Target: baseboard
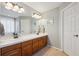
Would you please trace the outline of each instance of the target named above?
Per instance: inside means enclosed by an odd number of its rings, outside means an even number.
[[[56,47],[52,47],[61,51],[64,51],[61,49]]]
[[[59,48],[52,46],[49,47],[54,48],[60,51],[62,51],[64,50]]]
[[[54,48],[58,50],[63,51],[63,49],[58,48],[54,46],[46,45],[49,47]]]
[[[62,51],[68,56],[71,56],[66,53],[67,52]]]
[[[65,53],[68,57],[69,55],[61,49],[53,46],[51,47],[54,48]]]

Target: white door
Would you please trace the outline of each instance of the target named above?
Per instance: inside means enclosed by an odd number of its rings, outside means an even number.
[[[69,9],[65,9],[64,12],[64,51],[69,55],[73,54],[72,53],[72,19],[71,18],[72,8],[67,8]]]
[[[74,11],[75,13],[74,12],[75,16],[76,25],[75,23],[76,27],[76,30],[75,35],[77,35],[78,37],[75,37],[74,44],[73,42],[74,46],[74,55],[79,56],[79,7],[79,3],[77,3],[74,7]]]
[[[79,55],[79,50],[78,52],[79,48],[79,36],[78,38],[79,32],[79,3],[76,3],[72,5],[64,10],[63,15],[64,13],[64,19],[63,17],[64,21],[64,51],[69,55]]]

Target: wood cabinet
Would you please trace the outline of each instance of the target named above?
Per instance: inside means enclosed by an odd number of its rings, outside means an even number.
[[[1,55],[5,56],[21,56],[21,49],[17,48],[19,49],[17,49],[10,51],[7,52]]]
[[[41,49],[43,47],[44,41],[41,36],[39,39],[39,49]]]
[[[40,37],[39,40],[39,49],[40,49],[47,45],[47,41],[48,37],[46,36],[42,37]]]
[[[1,48],[0,50],[0,57],[1,55]]]
[[[20,55],[25,56],[30,56],[37,52],[39,50],[47,45],[47,43],[48,37],[46,36],[42,36],[44,37],[41,37],[30,40],[17,44],[5,47],[1,48],[0,51],[0,55],[5,56],[22,56]]]
[[[21,44],[18,44],[14,45],[2,48],[2,56],[21,56]]]
[[[24,42],[22,44],[22,55],[24,56],[28,56],[32,55],[32,40]]]
[[[33,53],[37,52],[39,49],[39,45],[38,41],[39,43],[38,39],[39,38],[33,40]]]
[[[48,42],[48,36],[44,36],[43,39],[44,41],[43,46],[46,46]]]

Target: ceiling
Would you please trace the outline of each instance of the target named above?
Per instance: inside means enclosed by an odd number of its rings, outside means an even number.
[[[25,12],[21,14],[18,13],[10,10],[5,9],[3,3],[0,3],[1,8],[0,9],[0,15],[3,15],[12,17],[25,16],[32,16],[32,13],[35,12],[40,13],[38,12],[43,13],[50,10],[60,6],[63,2],[20,2],[22,3],[18,2],[16,3],[20,6],[23,6],[25,10]]]
[[[63,2],[25,2],[23,3],[31,7],[41,13],[43,13],[50,10],[60,6]]]
[[[34,12],[36,11],[32,8],[28,6],[21,2],[17,2],[15,3],[19,6],[22,6],[23,7],[25,11],[22,13],[15,12],[11,10],[6,9],[4,3],[5,2],[0,2],[0,15],[11,17],[14,17],[25,16],[31,17],[33,12]]]

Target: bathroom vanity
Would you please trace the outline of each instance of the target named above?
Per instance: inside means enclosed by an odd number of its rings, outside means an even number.
[[[0,55],[3,56],[31,56],[32,55],[47,45],[48,35],[46,34],[38,34],[40,35],[33,34],[35,35],[32,34],[30,35],[22,36],[22,37],[15,39],[12,40],[11,38],[10,40],[8,39],[9,40],[8,42],[6,38],[6,40],[1,40],[0,43],[1,41],[0,46]]]
[[[2,48],[1,52],[2,50],[2,56],[18,56],[16,55],[20,56],[21,54],[21,44],[15,44],[17,45],[13,45]]]

